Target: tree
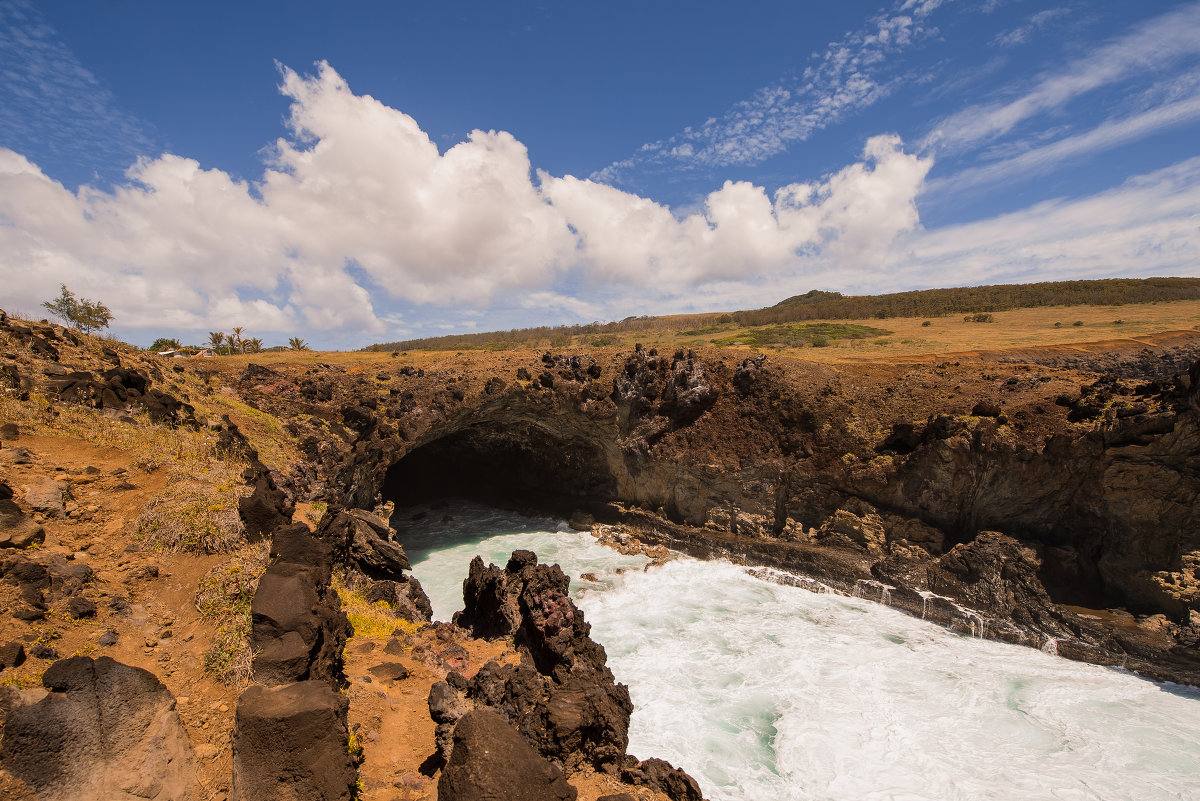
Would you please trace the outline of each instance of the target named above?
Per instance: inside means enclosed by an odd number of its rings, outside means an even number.
[[[246,344],[241,335],[244,328],[243,326],[237,326],[232,329],[232,334],[228,338],[231,348],[239,351],[242,353],[246,353]]]
[[[208,346],[214,350],[219,351],[221,350],[225,343],[225,334],[222,332],[209,332],[209,337]]]
[[[303,339],[298,337],[291,337],[289,340],[289,348],[296,351],[304,351],[310,349]]]
[[[83,298],[79,299],[62,283],[60,296],[50,301],[43,302],[42,306],[55,316],[61,319],[69,326],[75,327],[86,333],[107,328],[113,316],[110,310],[103,303]]]
[[[154,341],[149,350],[155,352],[160,352],[166,350],[179,350],[182,346],[177,338],[164,338],[160,337]]]
[[[252,353],[258,353],[262,351],[263,343],[262,339],[258,338],[250,338],[252,339],[243,340],[242,347],[243,353],[247,352]]]

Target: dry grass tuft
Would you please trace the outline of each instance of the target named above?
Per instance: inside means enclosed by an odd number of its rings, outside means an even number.
[[[30,393],[29,399],[24,401],[11,394],[0,393],[0,419],[18,424],[24,432],[35,435],[68,437],[130,453],[141,468],[149,472],[177,462],[203,461],[218,457],[214,432],[151,423],[145,411],[130,414],[135,422],[129,423],[95,409],[79,404],[57,402],[39,393]]]
[[[249,681],[253,656],[249,643],[251,628],[250,606],[258,581],[269,563],[269,544],[265,541],[246,546],[234,553],[230,559],[212,568],[199,583],[195,603],[203,619],[218,622],[218,630],[213,642],[204,654],[203,663],[206,672],[230,686],[242,686]]]
[[[228,553],[245,543],[245,529],[238,512],[238,500],[251,492],[242,479],[243,463],[232,461],[211,460],[197,463],[176,463],[168,478],[167,487],[145,506],[137,521],[137,536],[153,550],[171,552],[184,551],[210,553]]]

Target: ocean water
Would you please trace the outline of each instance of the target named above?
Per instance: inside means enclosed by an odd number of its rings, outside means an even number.
[[[629,751],[640,757],[659,756],[692,773],[709,799],[837,801],[1112,800],[1200,799],[1200,690],[1150,682],[1123,672],[1061,659],[1036,650],[961,636],[874,603],[770,583],[733,564],[682,558],[646,569],[646,558],[622,556],[553,520],[520,517],[468,504],[455,504],[405,528],[402,513],[393,521],[440,620],[462,607],[461,583],[474,554],[502,566],[514,548],[534,549],[543,563],[557,562],[572,579],[571,594],[587,616],[618,680],[628,685],[634,705]]]

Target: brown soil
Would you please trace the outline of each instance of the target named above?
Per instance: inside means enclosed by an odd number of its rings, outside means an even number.
[[[0,616],[0,642],[22,641],[27,651],[41,639],[63,657],[77,655],[105,656],[152,672],[175,694],[180,715],[196,753],[198,776],[206,798],[221,799],[228,788],[231,767],[230,738],[237,690],[210,678],[203,670],[203,654],[211,642],[217,626],[200,618],[194,603],[198,583],[208,570],[228,557],[208,555],[154,553],[138,549],[134,524],[146,503],[165,487],[164,471],[145,473],[134,468],[131,454],[74,439],[25,435],[16,444],[31,450],[34,464],[0,466],[0,480],[8,482],[23,505],[23,487],[31,478],[50,477],[62,480],[79,509],[64,517],[38,517],[46,532],[46,542],[29,555],[54,554],[91,566],[96,579],[82,594],[97,604],[97,615],[90,619],[72,620],[63,603],[51,604],[45,621],[23,622],[6,613]],[[29,657],[22,666],[4,671],[3,682],[25,687],[40,686],[41,675],[54,660]],[[20,607],[15,586],[0,582],[0,607],[8,610]],[[130,602],[129,614],[114,613],[107,602],[116,597]],[[116,645],[101,646],[98,639],[110,630],[117,633]],[[156,579],[139,575],[147,565],[158,566]],[[130,483],[134,489],[116,489]],[[99,473],[84,472],[90,466]]]

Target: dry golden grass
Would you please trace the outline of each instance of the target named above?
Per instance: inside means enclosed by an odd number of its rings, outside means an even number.
[[[60,403],[33,392],[25,402],[12,394],[0,393],[0,420],[17,423],[23,432],[35,435],[68,437],[130,453],[139,467],[149,472],[164,466],[181,462],[206,461],[217,457],[216,435],[209,431],[177,428],[151,423],[145,412],[132,413],[133,423],[123,422],[116,417],[80,404]]]
[[[203,655],[204,670],[228,685],[238,687],[248,682],[254,655],[249,644],[251,625],[250,605],[259,580],[269,562],[269,544],[264,541],[243,547],[227,561],[212,568],[199,584],[195,604],[202,618],[218,623],[217,636]]]
[[[920,355],[1070,344],[1120,339],[1137,341],[1137,337],[1169,331],[1200,329],[1200,301],[1192,300],[1116,306],[1047,307],[993,312],[994,323],[964,322],[962,313],[944,317],[811,321],[805,323],[857,324],[885,329],[893,333],[873,339],[832,341],[828,347],[770,348],[766,350],[815,361],[830,362],[890,359]],[[220,375],[239,374],[250,361],[269,367],[311,367],[319,363],[341,367],[351,374],[371,374],[400,364],[427,368],[457,357],[459,351],[411,351],[394,358],[387,352],[330,352],[308,351],[220,357],[205,361]],[[607,351],[632,348],[637,343],[663,350],[712,346],[713,340],[735,336],[749,329],[732,324],[696,329],[681,326],[698,324],[698,315],[662,319],[676,322],[676,326],[632,333],[606,334],[612,345],[595,346],[596,335],[577,336],[554,350]],[[486,351],[469,351],[466,355],[471,358],[486,357]],[[505,351],[517,355],[545,348]]]
[[[361,592],[350,586],[339,576],[334,576],[333,587],[338,593],[344,610],[354,630],[353,637],[379,638],[389,636],[398,629],[406,634],[413,634],[418,629],[418,624],[396,617],[393,607],[383,601],[370,603]]]
[[[805,359],[828,362],[885,359],[904,356],[1075,344],[1112,340],[1136,340],[1141,336],[1180,330],[1200,330],[1200,300],[1101,307],[1093,306],[1054,307],[993,312],[994,323],[964,322],[963,315],[936,318],[890,318],[885,320],[846,321],[881,327],[894,332],[880,340],[862,340],[838,343],[826,348],[805,348],[788,352]]]
[[[245,529],[238,512],[238,500],[251,492],[241,478],[245,465],[236,461],[210,460],[203,463],[176,463],[169,474],[166,487],[145,506],[137,521],[137,536],[149,547],[157,551],[174,552],[227,553],[243,545],[245,541]]]

